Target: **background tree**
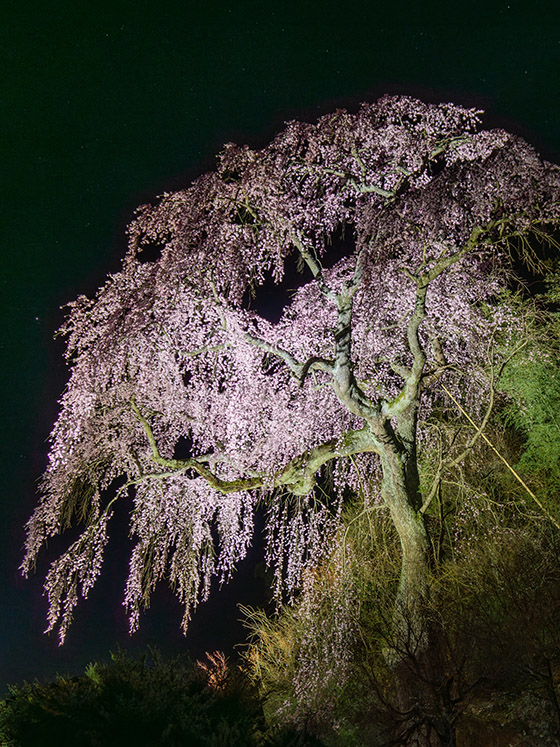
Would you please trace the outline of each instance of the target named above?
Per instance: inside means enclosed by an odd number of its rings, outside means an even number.
[[[292,122],[263,151],[227,144],[213,173],[203,175],[187,189],[160,197],[155,205],[141,207],[129,228],[130,246],[121,271],[110,278],[94,299],[75,300],[64,326],[71,376],[52,435],[49,465],[42,482],[43,497],[30,522],[23,571],[28,572],[45,540],[76,522],[86,524],[81,535],[51,567],[45,585],[49,600],[49,630],[58,625],[62,642],[79,596],[86,596],[100,571],[114,501],[130,501],[130,531],[136,538],[125,595],[133,630],[155,584],[166,575],[185,607],[184,628],[195,605],[209,593],[212,578],[227,579],[251,542],[255,509],[261,499],[267,506],[267,558],[275,570],[275,594],[294,593],[304,569],[324,558],[336,528],[344,492],[365,483],[376,486],[365,500],[385,502],[399,537],[402,559],[395,620],[420,617],[432,553],[425,517],[433,497],[420,491],[417,460],[425,436],[418,424],[445,395],[441,383],[483,426],[501,361],[492,343],[513,333],[516,319],[499,297],[511,279],[516,239],[528,257],[527,238],[536,234],[543,240],[559,219],[560,168],[542,161],[526,142],[501,130],[479,131],[479,112],[448,104],[433,106],[405,97],[387,97],[352,114],[340,110],[312,124]],[[332,474],[332,490],[319,478]]]

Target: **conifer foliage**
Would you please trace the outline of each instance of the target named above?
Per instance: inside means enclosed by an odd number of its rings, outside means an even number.
[[[277,596],[294,592],[305,568],[324,557],[336,528],[345,491],[373,483],[369,500],[386,502],[401,541],[403,560],[399,600],[406,605],[422,590],[430,549],[424,518],[428,505],[418,486],[417,454],[422,435],[418,424],[445,395],[441,383],[474,416],[482,416],[492,384],[483,373],[494,336],[506,336],[516,323],[499,299],[512,271],[512,245],[536,233],[542,238],[560,218],[560,168],[543,161],[524,140],[500,130],[480,130],[479,112],[450,104],[428,105],[407,97],[386,97],[353,113],[339,110],[311,124],[293,121],[262,151],[228,143],[219,157],[216,170],[197,179],[191,186],[139,208],[129,227],[129,247],[120,272],[110,277],[92,300],[82,296],[72,303],[64,327],[70,377],[51,436],[49,464],[41,484],[42,498],[28,525],[24,573],[29,572],[44,541],[78,521],[83,533],[51,567],[44,586],[49,599],[49,629],[57,628],[62,643],[79,597],[87,595],[99,574],[115,502],[129,502],[131,535],[135,540],[124,597],[133,630],[155,584],[166,577],[185,606],[184,628],[196,604],[208,596],[212,579],[227,580],[251,543],[257,502],[267,505],[267,559],[274,569]],[[292,287],[275,306],[265,302],[267,293]]]

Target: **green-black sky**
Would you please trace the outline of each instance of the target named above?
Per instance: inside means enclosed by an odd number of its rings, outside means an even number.
[[[113,551],[103,584],[79,610],[66,647],[59,649],[55,637],[44,637],[46,602],[40,593],[46,562],[28,583],[18,577],[24,523],[34,505],[37,479],[45,465],[48,435],[66,379],[61,342],[53,342],[53,332],[63,319],[59,307],[80,293],[92,294],[108,272],[118,270],[125,243],[124,228],[136,205],[188,182],[214,165],[214,156],[228,140],[263,146],[288,118],[312,119],[337,107],[354,108],[385,93],[408,93],[433,102],[448,101],[486,109],[488,126],[503,126],[524,136],[551,160],[560,161],[560,11],[552,1],[531,5],[520,2],[355,2],[176,2],[26,2],[3,0],[0,29],[2,115],[1,246],[3,271],[0,277],[2,436],[1,465],[0,690],[9,682],[80,671],[87,662],[128,641],[121,601],[125,572]],[[217,647],[235,618],[235,598],[246,593],[249,576],[226,594],[224,603],[199,613],[193,625],[193,645]],[[187,646],[179,633],[180,613],[162,592],[163,612],[151,611],[135,646],[151,643],[177,648]]]

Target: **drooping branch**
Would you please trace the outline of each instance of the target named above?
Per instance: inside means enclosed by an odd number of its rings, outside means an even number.
[[[264,474],[230,480],[222,479],[197,458],[169,459],[161,456],[151,425],[141,412],[133,397],[129,402],[136,418],[142,425],[152,452],[152,461],[159,466],[166,468],[168,472],[149,473],[128,483],[127,485],[136,484],[144,479],[161,479],[193,470],[213,488],[222,494],[260,489],[272,489],[287,486],[293,494],[307,495],[315,485],[317,471],[325,464],[333,459],[347,457],[360,453],[377,451],[377,443],[367,424],[362,429],[350,430],[335,439],[331,439],[308,450],[290,460],[285,466],[271,475]]]

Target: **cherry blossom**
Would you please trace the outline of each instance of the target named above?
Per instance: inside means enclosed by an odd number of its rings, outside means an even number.
[[[386,502],[401,539],[404,563],[399,598],[404,605],[423,584],[429,547],[417,471],[420,425],[436,402],[445,400],[442,383],[477,417],[482,417],[490,385],[482,372],[488,347],[496,334],[505,334],[515,324],[499,298],[511,279],[514,241],[539,231],[541,236],[560,219],[560,168],[545,162],[522,139],[501,130],[481,131],[480,112],[451,104],[429,105],[408,97],[386,97],[353,113],[339,110],[312,124],[292,121],[262,151],[228,143],[219,157],[216,171],[202,175],[192,185],[139,208],[128,229],[129,248],[121,267],[90,300],[82,296],[72,303],[64,326],[70,377],[50,439],[49,463],[41,484],[42,498],[28,525],[23,573],[28,573],[45,541],[75,521],[84,523],[83,534],[51,568],[45,586],[50,605],[49,629],[58,628],[62,642],[79,596],[85,596],[100,571],[108,524],[116,501],[129,502],[131,536],[135,539],[125,597],[133,631],[156,583],[167,578],[185,606],[184,629],[197,603],[207,598],[213,577],[225,582],[251,545],[256,507],[262,502],[267,511],[267,559],[275,570],[277,597],[297,590],[305,570],[325,556],[337,526],[345,491],[367,483],[368,500]],[[272,287],[284,292],[282,302],[266,302]]]

